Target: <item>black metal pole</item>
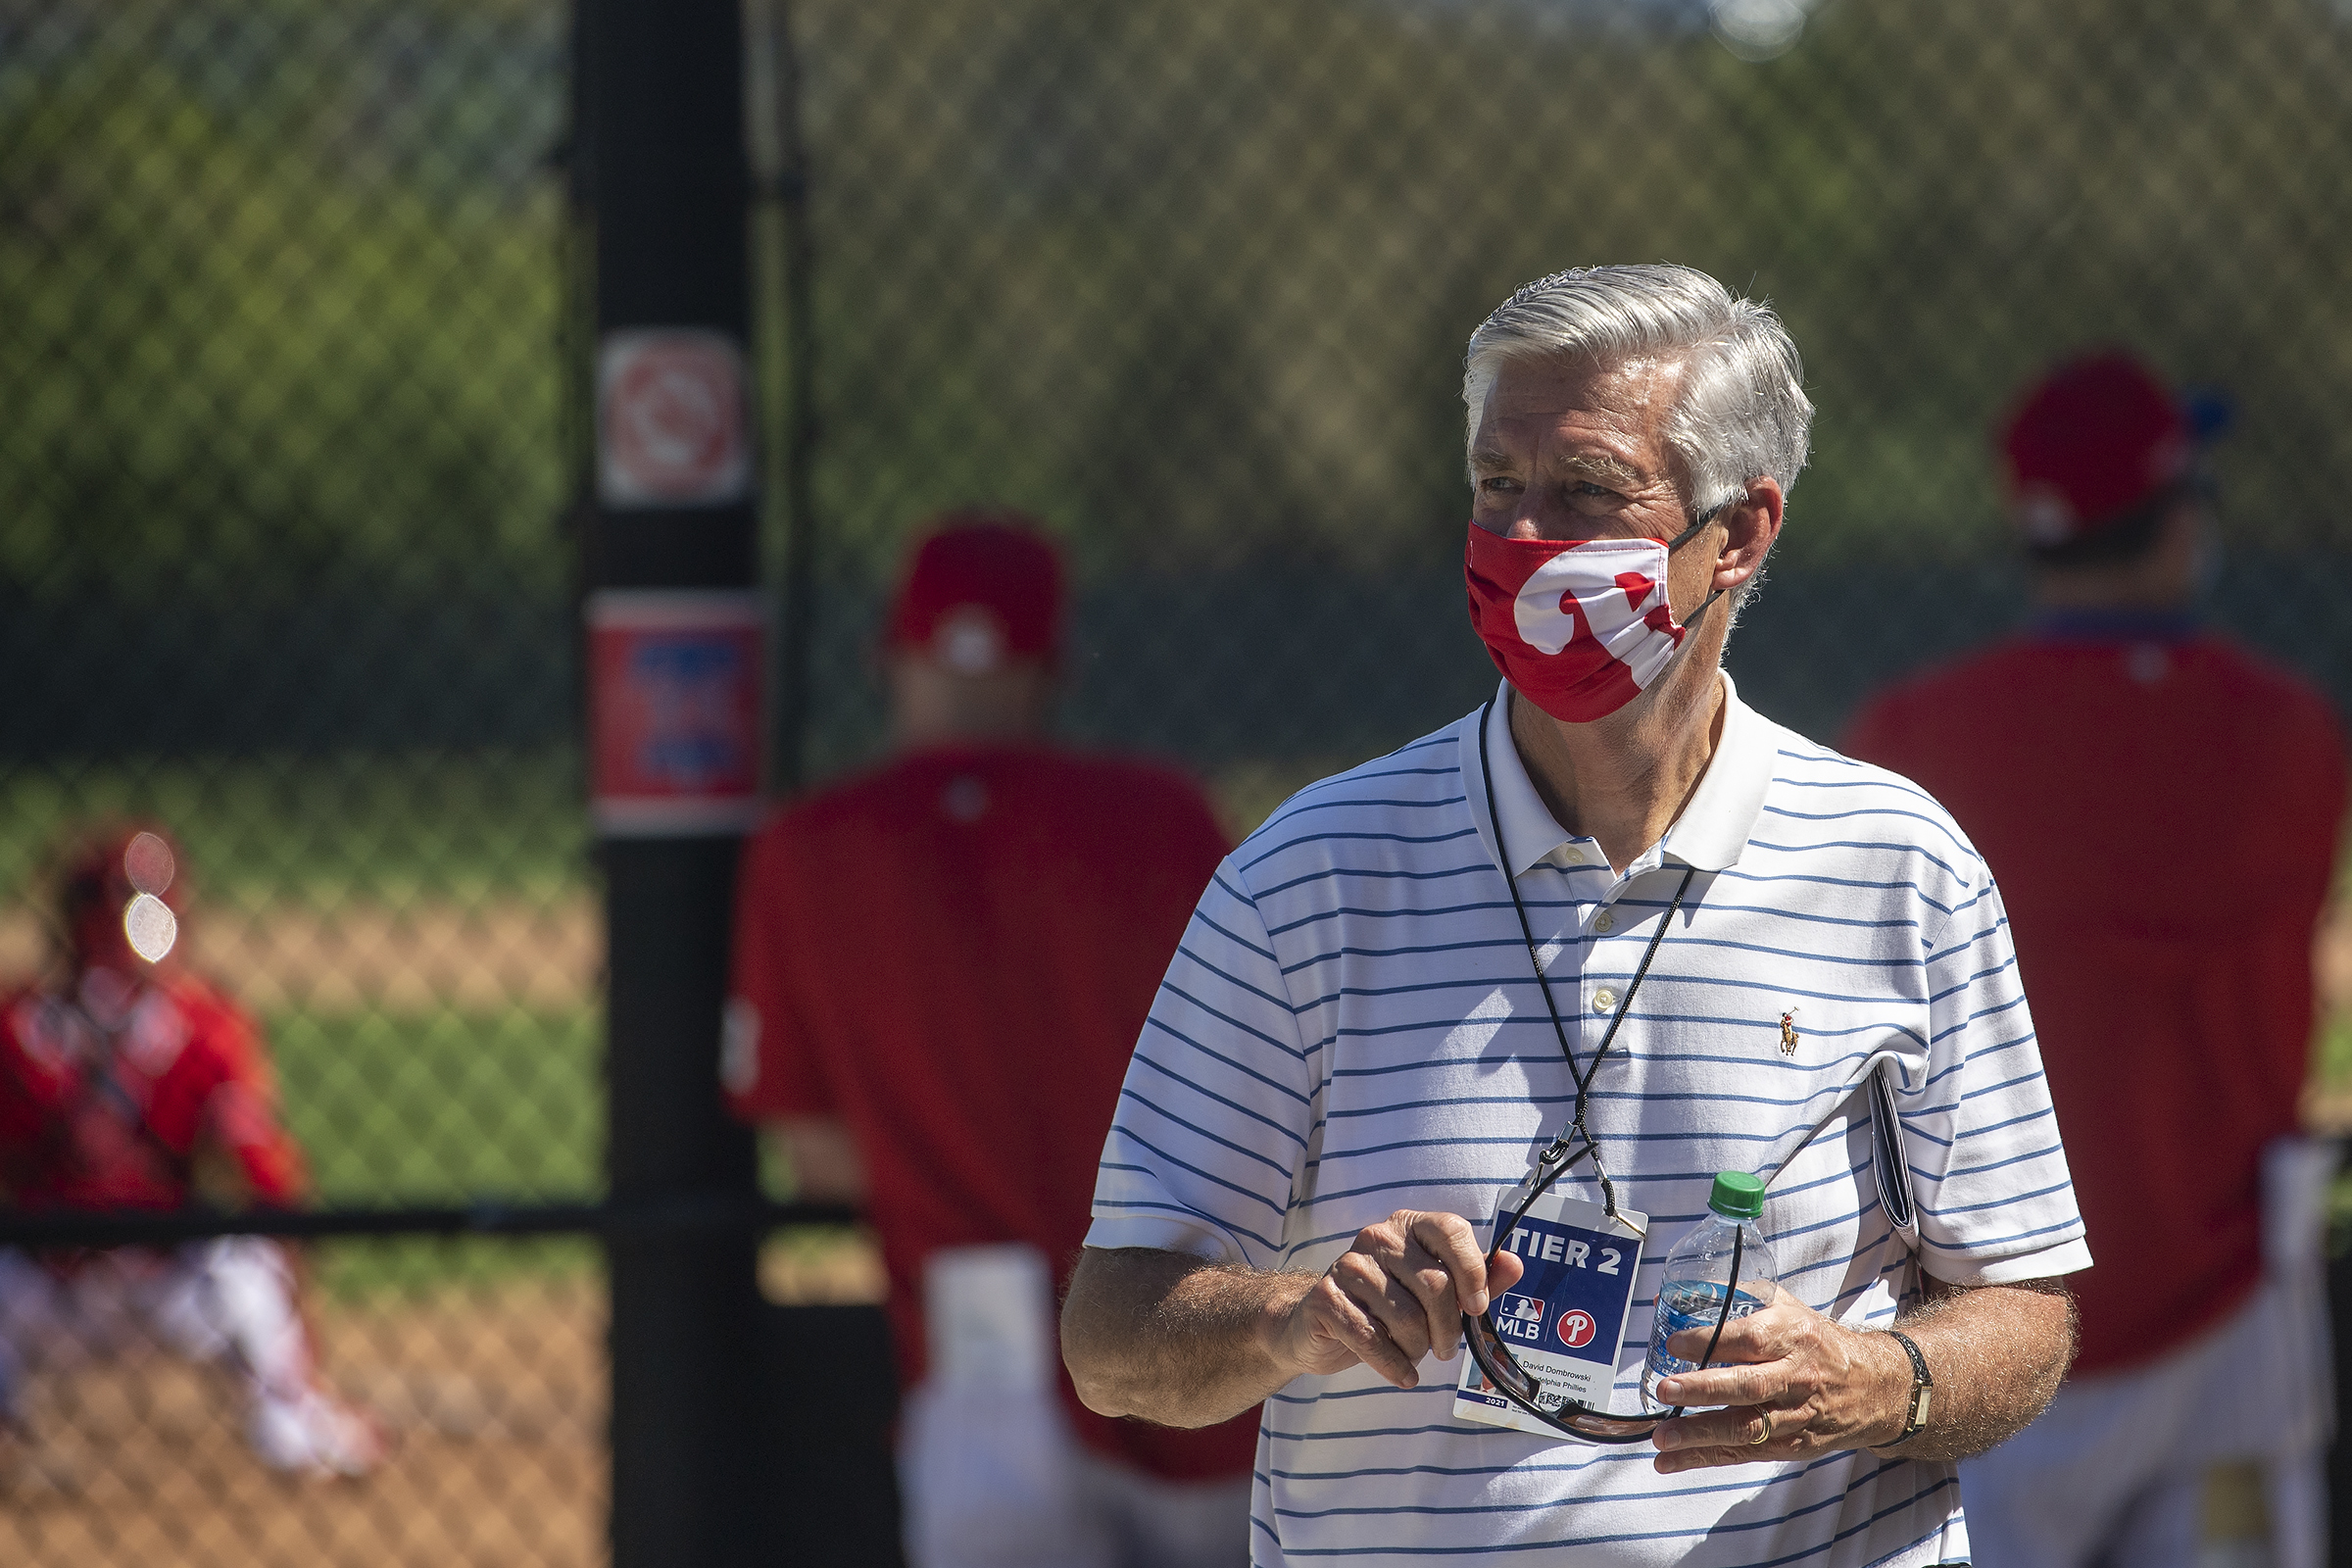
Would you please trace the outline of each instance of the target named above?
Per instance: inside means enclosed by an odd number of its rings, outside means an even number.
[[[781,471],[788,532],[781,574],[782,618],[776,761],[779,787],[789,794],[806,782],[812,654],[812,591],[818,544],[813,486],[814,458],[819,431],[815,375],[814,284],[815,255],[809,208],[809,169],[802,116],[802,75],[789,0],[776,0],[764,38],[770,52],[775,142],[780,166],[773,185],[782,214],[781,302],[786,414]]]
[[[736,851],[749,791],[710,714],[728,706],[731,645],[695,631],[740,608],[758,570],[743,362],[749,318],[741,27],[735,0],[577,0],[574,33],[576,193],[594,225],[598,402],[593,504],[582,509],[590,630],[591,768],[608,900],[609,1179],[615,1204],[747,1200],[758,1192],[753,1137],[723,1114],[717,1069]],[[612,1238],[609,1248],[612,1293],[612,1545],[615,1568],[748,1561],[758,1535],[757,1296],[752,1236],[681,1229]],[[757,701],[748,743],[759,749]]]

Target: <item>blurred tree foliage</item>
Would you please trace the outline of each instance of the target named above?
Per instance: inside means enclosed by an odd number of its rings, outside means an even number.
[[[556,197],[544,164],[555,137],[558,19],[547,4],[431,4],[355,11],[311,0],[226,5],[6,2],[0,15],[0,368],[9,421],[0,441],[0,583],[36,596],[189,594],[228,602],[340,574],[384,588],[501,579],[546,593],[566,580],[551,521],[559,502]],[[456,55],[488,56],[497,72],[441,70]]]
[[[1083,567],[1200,568],[1283,557],[1356,569],[1441,569],[1458,542],[1459,344],[1511,285],[1566,263],[1674,257],[1776,300],[1804,349],[1822,420],[1788,547],[1792,563],[1848,559],[1926,537],[1976,554],[1997,533],[1984,427],[2016,383],[2058,350],[2099,339],[2136,343],[2181,378],[2229,387],[2244,416],[2224,460],[2241,537],[2284,546],[2352,541],[2335,499],[2351,480],[2352,208],[2352,20],[2325,0],[1827,1],[1790,54],[1758,66],[1734,59],[1673,6],[1377,0],[799,0],[818,255],[823,444],[817,489],[831,571],[868,579],[921,511],[975,496],[1033,506],[1074,536]],[[562,592],[558,182],[562,7],[553,0],[342,5],[320,0],[0,0],[0,588],[45,596],[126,588],[234,594],[325,572],[413,588],[494,579],[539,595]]]
[[[1829,0],[1790,54],[1750,66],[1658,6],[1604,8],[1440,1],[814,0],[796,7],[810,82],[823,315],[823,520],[857,552],[930,507],[978,494],[1028,503],[1072,531],[1089,557],[1197,566],[1289,553],[1353,568],[1436,563],[1459,547],[1459,344],[1511,286],[1566,264],[1675,258],[1776,300],[1804,351],[1821,420],[1787,548],[1794,564],[1912,546],[1980,554],[1999,533],[1984,428],[2016,385],[2058,351],[2106,339],[2135,344],[2182,379],[2227,387],[2241,407],[2240,437],[2222,454],[2239,540],[2299,547],[2352,541],[2334,498],[2352,476],[2352,445],[2335,411],[2352,406],[2351,15],[2316,0]]]

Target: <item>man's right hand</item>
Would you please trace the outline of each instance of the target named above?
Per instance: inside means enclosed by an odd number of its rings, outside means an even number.
[[[1491,1259],[1480,1250],[1469,1221],[1450,1213],[1401,1210],[1359,1232],[1352,1247],[1301,1294],[1269,1299],[1259,1329],[1260,1346],[1285,1376],[1334,1373],[1360,1362],[1399,1389],[1418,1386],[1417,1363],[1433,1349],[1441,1359],[1450,1359],[1458,1347],[1461,1315],[1485,1312],[1491,1292],[1509,1288],[1525,1269],[1517,1255],[1500,1250]]]
[[[1254,1405],[1300,1375],[1333,1373],[1362,1362],[1398,1388],[1418,1385],[1417,1362],[1432,1349],[1450,1359],[1459,1339],[1461,1313],[1485,1311],[1490,1294],[1517,1283],[1524,1267],[1514,1254],[1482,1255],[1468,1221],[1451,1214],[1402,1210],[1359,1233],[1353,1246],[1321,1276],[1264,1271],[1153,1249],[1085,1249],[1070,1285],[1061,1319],[1062,1353],[1082,1401],[1098,1412],[1187,1428],[1210,1425]]]

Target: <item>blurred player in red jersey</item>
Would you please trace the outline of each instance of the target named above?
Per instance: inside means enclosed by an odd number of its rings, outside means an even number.
[[[158,830],[104,833],[68,858],[59,891],[65,972],[59,983],[32,985],[0,997],[0,1200],[24,1210],[176,1209],[187,1203],[200,1172],[218,1170],[239,1198],[273,1206],[298,1202],[306,1186],[302,1154],[277,1121],[269,1054],[257,1026],[239,1007],[176,962],[183,885],[173,845]],[[39,1254],[0,1249],[0,1425],[21,1431],[24,1373],[37,1364],[67,1367],[148,1339],[191,1359],[227,1363],[246,1387],[248,1441],[263,1462],[283,1473],[364,1475],[382,1454],[374,1429],[318,1386],[291,1257],[275,1241],[226,1237],[168,1250],[134,1247]]]
[[[2131,357],[2107,352],[2063,365],[2029,393],[2002,431],[2012,509],[2034,566],[2035,616],[2026,633],[1886,692],[1854,723],[1845,750],[1911,777],[1946,805],[1985,857],[2002,890],[2096,1266],[2072,1278],[2082,1321],[2074,1375],[2042,1417],[2009,1443],[1961,1468],[1977,1559],[1995,1568],[2197,1562],[2213,1509],[2267,1508],[2274,1568],[2314,1568],[2325,1559],[2323,1455],[2330,1421],[2318,1197],[2333,1153],[2296,1137],[2313,1027],[2312,935],[2328,895],[2346,789],[2344,738],[2328,701],[2308,683],[2199,625],[2195,611],[2214,519],[2196,421],[2170,389]]]
[[[1074,754],[1047,742],[1064,598],[1058,555],[1025,518],[965,514],[941,519],[913,553],[892,608],[882,650],[897,754],[881,767],[795,802],[745,846],[723,1071],[735,1108],[780,1136],[807,1197],[861,1202],[881,1239],[902,1378],[910,1389],[900,1444],[909,1555],[919,1568],[1232,1564],[1246,1560],[1255,1413],[1199,1432],[1103,1419],[1079,1404],[1052,1341],[1054,1300],[1086,1234],[1097,1164],[1136,1037],[1197,900],[1229,846],[1196,785],[1157,765]]]

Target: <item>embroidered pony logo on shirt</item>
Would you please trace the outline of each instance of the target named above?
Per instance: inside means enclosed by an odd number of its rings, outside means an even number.
[[[1797,1008],[1790,1008],[1781,1013],[1779,1021],[1781,1054],[1786,1057],[1792,1057],[1798,1049],[1799,1036],[1794,1022]]]

